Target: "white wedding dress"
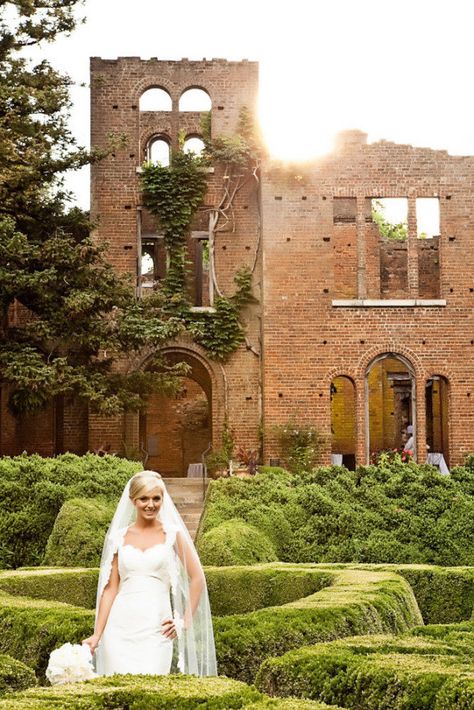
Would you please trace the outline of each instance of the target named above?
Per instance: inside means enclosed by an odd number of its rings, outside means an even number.
[[[118,568],[120,579],[119,591],[114,601],[99,645],[101,660],[100,675],[125,674],[146,674],[161,675],[170,673],[173,651],[173,641],[166,638],[162,632],[162,621],[172,618],[171,597],[171,578],[175,557],[173,546],[176,534],[168,531],[165,542],[142,550],[129,544],[123,544],[126,530],[117,539]]]

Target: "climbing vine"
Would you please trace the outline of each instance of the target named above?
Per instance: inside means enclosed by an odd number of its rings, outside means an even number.
[[[201,344],[213,359],[224,361],[246,339],[239,315],[244,306],[254,301],[251,284],[252,277],[251,270],[245,267],[241,268],[233,278],[237,289],[232,297],[224,296],[218,285],[214,265],[214,235],[233,219],[233,201],[247,178],[254,148],[248,139],[249,131],[246,111],[241,116],[238,136],[210,139],[210,119],[206,113],[203,120],[203,130],[206,148],[202,156],[183,152],[182,147],[172,152],[170,166],[148,163],[144,165],[142,175],[143,203],[156,218],[158,227],[162,231],[168,259],[167,274],[160,287],[164,297],[163,312],[167,315],[180,318],[197,343]],[[207,187],[207,175],[209,166],[216,161],[223,165],[222,192],[216,205],[209,209],[209,257],[210,277],[217,295],[212,310],[196,312],[192,308],[186,288],[186,239],[194,217],[203,202]]]

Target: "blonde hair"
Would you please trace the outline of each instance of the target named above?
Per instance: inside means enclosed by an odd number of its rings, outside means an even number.
[[[157,487],[161,490],[163,495],[165,491],[165,487],[160,474],[154,471],[145,470],[136,474],[131,478],[130,483],[129,495],[131,500],[138,498],[145,493]]]

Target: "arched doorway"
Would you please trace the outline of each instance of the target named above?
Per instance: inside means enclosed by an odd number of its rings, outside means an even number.
[[[182,378],[182,390],[175,396],[156,394],[149,396],[147,410],[140,414],[140,448],[144,454],[146,467],[158,471],[165,477],[177,477],[188,476],[189,466],[202,464],[202,455],[209,447],[212,437],[212,383],[209,373],[199,359],[188,353],[165,352],[165,360],[170,364],[186,361],[190,368],[189,374]]]
[[[448,401],[449,385],[448,381],[445,377],[438,375],[434,375],[427,380],[425,390],[426,416],[426,440],[428,447],[428,452],[433,454],[438,453],[442,454],[449,467],[449,414]]]
[[[356,435],[356,413],[355,389],[353,381],[348,376],[338,376],[332,380],[330,388],[331,410],[331,460],[333,464],[345,466],[350,469],[355,469]]]
[[[404,433],[409,425],[413,425],[414,449],[416,455],[415,375],[411,363],[403,357],[394,353],[385,353],[376,358],[368,367],[366,373],[366,431],[368,458],[374,453],[386,450],[402,449],[404,442]]]

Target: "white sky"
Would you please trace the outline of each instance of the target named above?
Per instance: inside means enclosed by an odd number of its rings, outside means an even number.
[[[341,129],[358,128],[368,132],[370,141],[383,139],[446,150],[453,154],[474,154],[473,41],[474,2],[470,0],[357,0],[235,0],[180,0],[176,2],[153,0],[86,0],[83,13],[88,21],[71,36],[44,48],[43,52],[57,68],[67,71],[76,82],[88,82],[89,56],[108,58],[123,56],[157,57],[161,59],[245,58],[260,62],[260,117],[263,133],[271,153],[279,159],[309,159],[331,149],[334,134]],[[89,113],[88,88],[73,90],[72,129],[81,144],[89,144]],[[86,170],[69,182],[82,206],[88,205],[88,176]]]

